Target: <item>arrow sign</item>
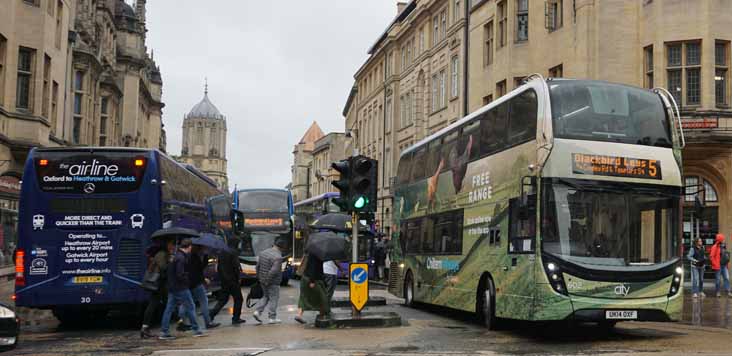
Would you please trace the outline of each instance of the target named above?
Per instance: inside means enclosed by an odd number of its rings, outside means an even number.
[[[368,300],[368,264],[364,263],[351,263],[349,270],[350,282],[349,280],[350,290],[350,300],[353,306],[356,310],[361,311],[366,304]]]

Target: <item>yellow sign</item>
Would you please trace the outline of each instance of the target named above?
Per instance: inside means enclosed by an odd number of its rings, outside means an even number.
[[[368,268],[368,264],[364,263],[351,263],[349,270],[350,300],[354,308],[359,311],[363,309],[368,300],[368,275],[369,277]]]
[[[104,277],[100,276],[75,276],[73,279],[73,283],[78,284],[85,284],[102,283]]]
[[[245,218],[244,221],[245,225],[250,226],[262,226],[266,227],[271,226],[279,226],[283,224],[283,219],[279,218]]]
[[[662,179],[661,170],[661,162],[657,160],[610,156],[576,153],[572,153],[573,173],[578,174],[596,175],[648,179]]]

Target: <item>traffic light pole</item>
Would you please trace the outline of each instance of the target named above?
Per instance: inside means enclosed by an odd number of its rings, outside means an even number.
[[[358,260],[358,232],[359,216],[357,212],[352,212],[352,263],[356,263]],[[356,309],[356,308],[352,306],[352,318],[356,318],[360,317],[360,311]]]

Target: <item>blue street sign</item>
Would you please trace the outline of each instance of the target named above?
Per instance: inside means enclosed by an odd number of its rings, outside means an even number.
[[[351,274],[351,279],[354,283],[359,284],[361,284],[365,282],[368,278],[368,273],[365,269],[361,267],[354,268]]]

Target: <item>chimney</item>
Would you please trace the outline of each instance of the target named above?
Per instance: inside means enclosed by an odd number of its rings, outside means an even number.
[[[397,16],[404,10],[408,3],[399,1],[397,3]]]

